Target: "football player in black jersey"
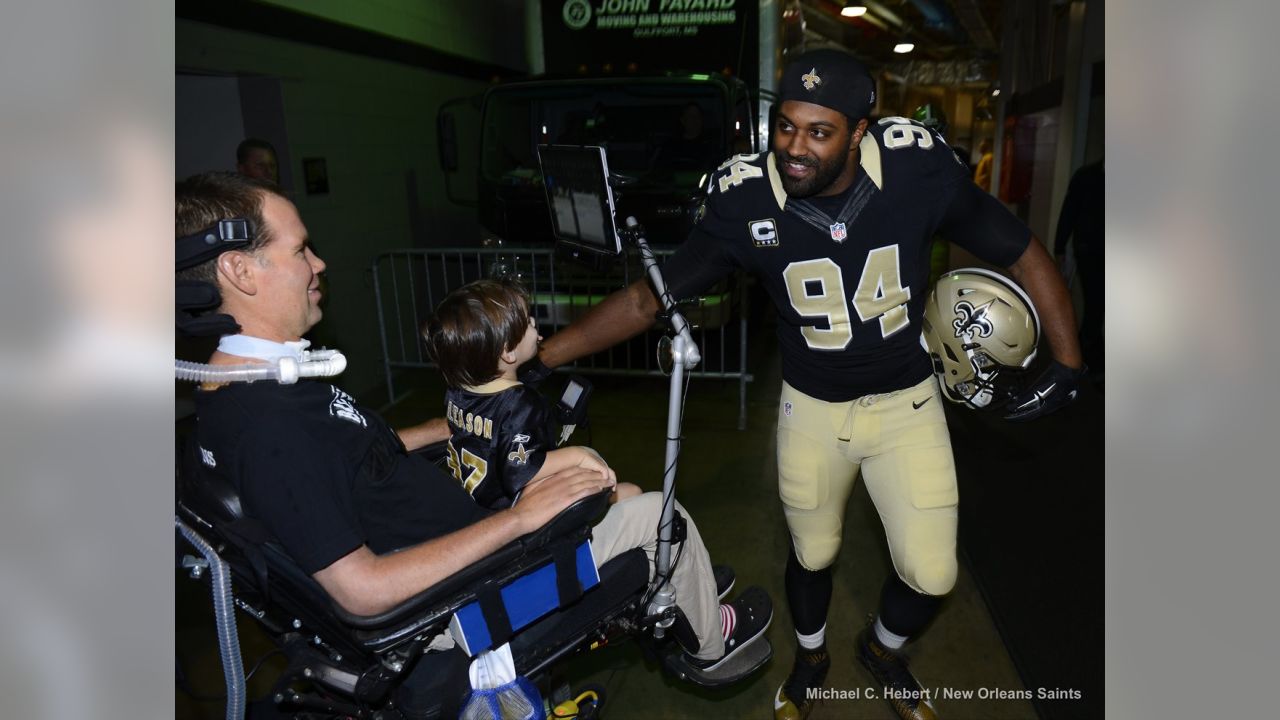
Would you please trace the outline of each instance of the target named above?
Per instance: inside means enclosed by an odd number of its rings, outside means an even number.
[[[1010,420],[1030,420],[1071,402],[1083,369],[1069,296],[1048,253],[1021,222],[970,180],[967,169],[937,133],[905,117],[867,118],[874,104],[874,84],[864,68],[843,51],[821,50],[797,56],[783,75],[771,153],[732,157],[719,168],[689,239],[663,266],[670,293],[677,298],[694,296],[738,267],[748,270],[762,283],[776,305],[784,384],[778,414],[778,487],[793,543],[784,578],[799,646],[791,674],[773,698],[776,719],[805,718],[813,706],[805,691],[822,686],[829,664],[824,633],[832,589],[830,568],[839,549],[846,502],[860,471],[884,524],[895,571],[884,585],[876,621],[859,636],[856,654],[883,686],[894,688],[894,707],[903,719],[937,717],[908,670],[901,648],[925,627],[956,580],[957,487],[949,437],[930,358],[921,343],[921,318],[928,293],[929,245],[935,232],[1008,271],[1034,301],[1054,358],[1049,368],[1005,409]],[[611,295],[590,313],[546,341],[538,358],[545,370],[607,347],[649,328],[660,304],[643,280]]]
[[[558,448],[560,431],[549,403],[537,390],[518,382],[516,369],[536,354],[539,337],[526,293],[512,281],[480,280],[455,289],[439,304],[424,333],[427,349],[446,380],[446,418],[451,428],[447,462],[452,474],[477,502],[493,510],[510,507],[527,484],[575,466],[597,470],[616,482],[616,474],[593,449],[581,446]],[[615,485],[614,500],[638,496],[641,488],[629,482]]]

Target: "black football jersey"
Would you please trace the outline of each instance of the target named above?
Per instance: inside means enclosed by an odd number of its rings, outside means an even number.
[[[712,178],[709,195],[688,241],[665,263],[664,273],[674,298],[696,295],[737,267],[752,273],[769,293],[779,313],[778,333],[784,380],[803,393],[825,401],[843,402],[868,394],[888,392],[916,385],[933,370],[921,340],[921,321],[928,292],[929,246],[936,232],[989,262],[1005,267],[1018,260],[1030,239],[1030,231],[998,202],[971,182],[967,169],[942,138],[915,121],[892,116],[870,124],[860,144],[860,170],[847,192],[833,197],[800,199],[787,197],[772,153],[738,156],[725,162]]]
[[[509,507],[520,491],[541,469],[547,453],[555,449],[558,430],[550,405],[537,391],[523,384],[498,380],[474,391],[450,388],[446,391],[447,417],[452,433],[448,449],[450,470],[476,502],[493,509]]]

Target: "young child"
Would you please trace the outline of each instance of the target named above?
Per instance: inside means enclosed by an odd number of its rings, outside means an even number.
[[[540,337],[529,309],[529,298],[519,285],[505,280],[479,280],[455,290],[440,303],[424,334],[429,354],[438,365],[447,384],[447,418],[451,432],[448,448],[448,464],[454,475],[479,504],[495,509],[510,507],[527,484],[575,465],[596,469],[616,482],[616,474],[594,450],[580,445],[556,449],[559,430],[551,405],[535,390],[517,381],[516,368],[537,354]],[[629,483],[616,484],[615,500],[640,495],[640,488]]]

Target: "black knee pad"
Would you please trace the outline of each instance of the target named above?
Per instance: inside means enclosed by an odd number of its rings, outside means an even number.
[[[808,570],[802,566],[793,547],[791,547],[785,571],[785,584],[788,602],[795,628],[798,633],[809,635],[815,633],[825,625],[832,592],[832,575],[830,567],[817,571]]]
[[[911,637],[920,633],[936,615],[941,603],[941,597],[922,594],[911,588],[894,572],[886,581],[882,589],[879,619],[886,629],[896,635]]]

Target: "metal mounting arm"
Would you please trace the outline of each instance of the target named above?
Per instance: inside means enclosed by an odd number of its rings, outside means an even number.
[[[676,599],[675,592],[670,582],[671,556],[675,509],[674,490],[678,455],[680,450],[684,381],[686,371],[696,366],[701,358],[699,350],[692,337],[688,322],[676,308],[652,251],[645,238],[643,230],[634,217],[627,217],[627,234],[636,245],[660,303],[675,332],[671,347],[673,369],[670,379],[663,486],[663,501],[655,563],[656,577],[664,579],[646,611],[651,616],[675,607]],[[661,638],[674,619],[669,618],[658,622],[655,628],[655,637]]]

